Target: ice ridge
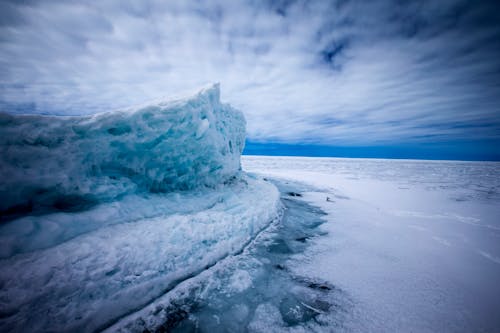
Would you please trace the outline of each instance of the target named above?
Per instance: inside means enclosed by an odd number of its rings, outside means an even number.
[[[30,212],[51,210],[74,211],[96,203],[113,200],[124,195],[137,192],[166,192],[191,189],[203,186],[212,186],[226,181],[237,173],[240,168],[240,155],[244,147],[245,131],[245,119],[241,112],[221,102],[219,85],[215,84],[188,98],[171,101],[159,101],[136,108],[87,116],[69,117],[0,114],[0,172],[2,179],[0,186],[0,216],[15,216]]]
[[[245,137],[245,120],[242,113],[220,102],[219,85],[213,85],[188,98],[170,102],[160,101],[127,110],[80,117],[67,117],[0,114],[0,217],[7,217],[0,226],[0,332],[96,332],[108,327],[125,316],[141,309],[171,290],[180,282],[196,275],[227,257],[238,253],[274,220],[279,219],[282,206],[277,188],[269,182],[241,171],[240,159]]]

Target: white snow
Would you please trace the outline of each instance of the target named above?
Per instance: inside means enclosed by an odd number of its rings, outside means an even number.
[[[264,333],[268,332],[277,331],[276,328],[285,326],[278,308],[268,303],[260,304],[255,311],[254,317],[248,327],[249,332]]]
[[[329,282],[352,297],[355,305],[348,320],[336,331],[359,332],[493,332],[500,327],[498,312],[500,300],[500,164],[491,162],[470,162],[317,158],[243,156],[242,161],[243,169],[260,175],[305,183],[317,189],[303,194],[303,198],[326,211],[328,222],[321,226],[327,235],[315,239],[312,246],[302,255],[295,256],[289,263],[295,274]],[[330,320],[335,326],[335,313]]]
[[[251,287],[252,285],[252,279],[250,275],[247,271],[239,269],[234,272],[234,273],[231,278],[229,287],[232,291],[237,292],[241,292]]]

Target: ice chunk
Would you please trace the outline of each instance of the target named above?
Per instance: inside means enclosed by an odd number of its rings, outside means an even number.
[[[279,192],[272,184],[243,173],[240,167],[240,157],[245,137],[245,120],[240,112],[220,102],[217,84],[190,98],[169,102],[157,102],[138,108],[83,117],[14,116],[0,113],[0,172],[2,176],[0,187],[0,215],[7,216],[8,222],[0,224],[0,331],[25,331],[92,332],[102,330],[126,315],[137,311],[167,292],[179,283],[201,272],[226,257],[239,252],[268,224],[280,216]],[[242,290],[251,286],[252,280],[243,271],[234,279],[235,287]]]
[[[79,117],[65,117],[0,114],[0,172],[2,179],[0,186],[0,215],[14,216],[33,211],[61,210],[66,211],[81,210],[102,201],[109,201],[133,192],[166,192],[214,185],[226,181],[237,173],[240,168],[240,155],[244,146],[245,132],[245,121],[242,113],[220,102],[219,86],[216,84],[189,98],[169,102],[160,101],[132,109]]]
[[[231,278],[230,283],[229,289],[235,292],[241,292],[247,289],[252,286],[252,279],[250,275],[247,271],[239,269],[240,270],[236,270]]]

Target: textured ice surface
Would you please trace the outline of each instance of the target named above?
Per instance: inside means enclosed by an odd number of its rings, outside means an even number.
[[[2,311],[0,331],[93,331],[106,326],[122,316],[139,309],[164,293],[187,277],[197,273],[228,255],[237,252],[276,216],[279,206],[279,195],[274,185],[243,176],[232,184],[217,190],[220,199],[211,207],[188,214],[172,214],[140,219],[100,228],[46,249],[22,254],[1,260],[0,281],[0,307]],[[45,226],[41,221],[42,227],[50,228],[50,220]]]
[[[43,215],[30,215],[22,217],[0,226],[0,258],[7,258],[13,255],[51,247],[84,233],[93,231],[102,227],[149,218],[177,214],[187,215],[208,209],[223,201],[227,193],[223,192],[228,188],[224,185],[218,185],[213,188],[201,188],[196,190],[156,194],[130,194],[119,200],[108,203],[99,204],[79,213],[71,212],[53,212]]]
[[[127,110],[80,117],[65,117],[0,114],[0,172],[2,179],[0,186],[0,214],[13,215],[30,211],[44,211],[56,209],[67,211],[81,210],[97,202],[114,199],[132,192],[165,192],[195,188],[201,185],[213,186],[227,180],[239,170],[241,153],[245,137],[245,121],[242,113],[220,102],[219,85],[214,85],[189,98],[169,102],[161,101]]]
[[[157,103],[127,111],[109,113],[88,117],[0,116],[0,130],[2,186],[0,196],[2,213],[9,217],[0,224],[0,332],[93,332],[106,328],[121,318],[146,306],[184,280],[196,275],[225,258],[239,252],[269,223],[279,217],[281,208],[278,190],[270,183],[247,175],[240,170],[240,154],[244,144],[245,122],[242,113],[220,103],[218,86],[213,86],[188,99]],[[243,273],[234,283],[235,288],[243,288],[248,281]]]
[[[320,280],[312,280],[293,274],[289,268],[288,262],[293,256],[304,252],[321,234],[320,226],[325,222],[323,212],[316,207],[307,204],[298,196],[291,196],[289,192],[299,193],[306,189],[302,185],[296,184],[275,183],[280,190],[283,204],[285,208],[282,218],[271,225],[262,232],[238,255],[227,258],[199,275],[180,284],[176,288],[139,311],[122,319],[115,325],[109,328],[108,332],[226,332],[330,332],[341,324],[350,304],[348,297],[340,290]]]

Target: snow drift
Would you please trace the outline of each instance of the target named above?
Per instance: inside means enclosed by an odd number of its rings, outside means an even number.
[[[245,121],[242,113],[219,101],[219,88],[216,84],[190,98],[169,102],[160,102],[134,109],[85,117],[57,117],[0,115],[1,176],[0,201],[2,214],[9,216],[0,226],[0,331],[26,331],[91,332],[106,328],[124,316],[139,310],[167,292],[181,281],[195,275],[226,257],[238,252],[273,220],[279,218],[281,209],[278,190],[270,183],[247,175],[240,169],[240,155],[244,145]]]
[[[80,117],[60,117],[27,115],[23,116],[0,114],[0,172],[2,179],[0,186],[0,211],[4,216],[34,211],[57,209],[66,211],[78,210],[97,202],[108,201],[128,193],[141,191],[156,192],[191,189],[202,185],[211,186],[226,181],[240,169],[240,155],[244,146],[245,132],[245,121],[242,113],[219,101],[219,85],[213,85],[191,98],[168,102],[162,101],[134,109]]]

